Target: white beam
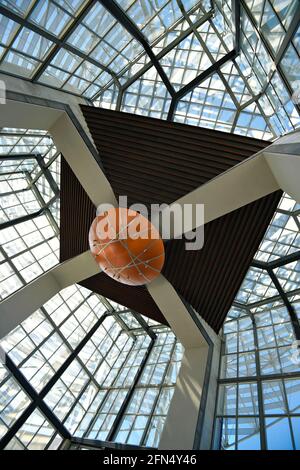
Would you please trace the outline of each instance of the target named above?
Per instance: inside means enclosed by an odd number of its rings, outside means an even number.
[[[180,298],[173,286],[161,275],[148,285],[147,288],[150,294],[167,320],[176,336],[185,348],[184,354],[180,371],[177,380],[174,394],[161,437],[159,447],[161,449],[192,449],[195,437],[202,394],[207,364],[209,345]]]
[[[1,112],[0,117],[0,127],[6,127],[28,129],[49,130],[58,118],[62,115],[63,111],[58,109],[50,108],[12,100],[7,100],[5,104],[2,104],[0,108]]]
[[[49,131],[52,136],[56,146],[62,153],[88,195],[96,207],[103,202],[112,204],[116,206],[116,200],[109,182],[90,152],[88,148],[70,119],[66,113],[63,113],[49,129]]]
[[[299,185],[300,177],[300,131],[298,130],[280,138],[264,151],[264,157],[278,184],[282,190],[286,192],[300,204],[300,183]]]
[[[269,152],[265,154],[265,159],[269,166],[281,189],[286,192],[294,199],[300,204],[300,155],[294,155],[274,153]]]
[[[198,226],[196,216],[196,204],[204,204],[204,224],[208,223],[271,193],[279,189],[279,185],[261,153],[235,166],[177,200],[165,212],[172,210],[175,205],[179,205],[183,212],[185,204],[193,205],[194,209],[191,217],[188,220],[184,211],[185,233],[187,233],[194,229]],[[178,212],[174,211],[174,219],[175,221],[172,234],[174,238],[179,237],[182,233],[180,220],[176,220]],[[153,222],[157,225],[157,221]]]
[[[1,105],[0,127],[7,127],[46,130],[50,133],[57,148],[63,155],[72,169],[87,194],[96,207],[103,202],[116,205],[116,199],[110,184],[103,172],[73,123],[66,111],[51,108],[19,101],[7,100],[6,104]]]
[[[174,288],[166,278],[161,273],[156,279],[147,285],[148,291],[166,319],[177,337],[185,349],[207,346],[207,343],[200,331],[196,326],[194,321]]]
[[[300,131],[296,131],[281,138],[263,150],[197,188],[179,199],[169,206],[161,215],[174,213],[174,223],[171,229],[171,238],[180,237],[183,233],[189,233],[200,225],[196,215],[196,204],[204,204],[204,225],[216,219],[242,207],[275,191],[281,189],[291,195],[300,204],[300,187],[299,183],[300,169]],[[185,204],[194,206],[192,214],[184,213],[184,232],[182,228],[181,218]],[[177,204],[182,208],[181,213],[173,210]],[[158,218],[151,221],[160,229]]]
[[[45,273],[7,298],[0,303],[0,338],[5,336],[52,297],[64,288],[81,281],[100,272],[100,268],[89,251],[87,251],[71,259],[56,266]]]
[[[89,137],[92,140],[85,120],[80,109],[79,104],[87,104],[85,99],[57,89],[53,89],[42,84],[29,82],[20,78],[7,75],[0,72],[0,80],[5,83],[6,91],[15,96],[22,95],[27,98],[25,100],[29,103],[33,101],[42,101],[49,104],[47,106],[51,108],[51,102],[56,102],[60,105],[66,105],[70,108]]]

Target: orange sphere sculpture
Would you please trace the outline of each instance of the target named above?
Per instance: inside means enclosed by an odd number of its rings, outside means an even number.
[[[163,241],[155,227],[143,216],[139,213],[130,209],[122,208],[112,209],[106,211],[95,218],[90,228],[89,235],[89,242],[91,251],[96,261],[105,273],[116,280],[122,283],[135,286],[149,283],[159,275],[164,263],[165,258]]]

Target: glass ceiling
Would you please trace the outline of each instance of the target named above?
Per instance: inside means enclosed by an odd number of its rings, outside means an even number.
[[[93,105],[271,140],[300,126],[300,107],[293,97],[300,87],[300,0],[213,0],[126,0],[92,1],[72,0],[0,0],[0,72],[84,97]],[[122,364],[138,365],[138,351],[144,354],[150,338],[131,313],[112,303],[113,310],[98,331],[110,348],[109,365],[98,350],[96,364],[88,351],[95,351],[92,337],[63,375],[61,366],[81,343],[94,322],[100,320],[108,302],[78,286],[72,286],[52,299],[4,339],[2,346],[17,368],[27,374],[26,381],[42,393],[54,374],[58,381],[42,397],[42,410],[38,407],[24,384],[19,384],[13,371],[0,367],[0,385],[4,402],[0,402],[0,437],[8,448],[57,448],[64,441],[55,425],[54,417],[74,436],[113,440],[124,443],[157,446],[183,353],[181,347],[169,330],[151,324],[157,336],[153,351],[146,361],[133,398],[120,415],[120,408],[135,377],[122,373]],[[299,336],[300,302],[300,206],[285,193],[228,315],[223,332],[223,345],[215,446],[226,449],[300,447],[300,368],[290,360],[291,345]],[[0,170],[2,245],[0,252],[1,276],[1,299],[6,297],[58,263],[59,235],[59,189],[60,157],[49,135],[43,131],[4,128],[0,130]],[[232,7],[236,3],[241,6],[239,28],[235,29]],[[15,436],[8,438],[8,430],[17,421]],[[77,297],[82,300],[82,310],[75,305]],[[52,411],[45,417],[45,403]],[[60,397],[64,394],[70,398],[68,404]],[[85,312],[84,323],[80,326],[81,317]],[[52,343],[52,338],[56,338],[56,350]],[[286,438],[279,443],[278,435]]]
[[[32,450],[59,449],[68,434],[71,441],[75,438],[92,439],[152,447],[157,447],[174,389],[184,350],[169,328],[135,315],[123,307],[107,300],[77,285],[73,285],[55,295],[1,341],[0,346],[7,356],[7,365],[0,365],[0,448],[7,450]]]
[[[300,206],[286,194],[284,194],[270,224],[224,324],[222,335],[223,340],[219,384],[219,396],[216,414],[215,448],[221,448],[225,450],[257,450],[261,449],[276,450],[300,450],[300,359],[296,341],[300,339]]]
[[[238,2],[227,0],[116,0],[112,1],[76,0],[0,0],[0,71],[85,97],[95,105],[222,130],[271,140],[298,127],[300,122],[300,105],[292,100],[293,93],[299,91],[300,61],[300,6],[298,0],[242,0]],[[232,7],[236,3],[240,5],[240,20],[236,29]]]
[[[4,145],[0,146],[0,223],[1,235],[0,258],[0,300],[5,298],[55,265],[59,262],[59,234],[60,202],[59,198],[60,176],[60,155],[57,151],[50,137],[43,131],[39,131],[3,128],[0,132],[0,142]]]

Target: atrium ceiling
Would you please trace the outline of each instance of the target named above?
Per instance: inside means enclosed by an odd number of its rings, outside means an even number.
[[[99,106],[205,127],[271,140],[299,126],[299,105],[291,96],[299,91],[300,13],[298,0],[243,0],[239,1],[221,0],[155,0],[147,2],[139,0],[90,1],[72,0],[18,1],[0,0],[0,71],[81,96]]]
[[[79,97],[89,105],[172,121],[271,141],[300,127],[300,8],[298,0],[0,0],[0,79],[19,77],[25,82]],[[72,438],[72,446],[80,447],[80,438],[157,447],[174,389],[184,349],[169,329],[104,298],[83,283],[71,286],[54,296],[0,342],[8,358],[6,366],[0,365],[0,389],[4,400],[0,414],[0,448],[57,449],[64,440]],[[224,323],[214,447],[226,449],[299,449],[300,364],[291,360],[291,352],[300,336],[300,205],[285,193],[281,199]],[[1,299],[6,298],[59,263],[59,252],[62,242],[60,231],[61,154],[45,130],[2,128],[0,132],[0,169],[2,245],[0,249]]]

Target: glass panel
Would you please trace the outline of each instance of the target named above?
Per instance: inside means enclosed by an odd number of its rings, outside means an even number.
[[[238,415],[250,415],[258,413],[258,407],[257,386],[255,383],[242,383],[238,385]]]
[[[235,116],[236,106],[227,90],[226,86],[216,73],[211,78],[207,79],[196,88],[181,101],[179,103],[175,115],[175,121],[193,125],[198,125],[204,127],[221,130],[226,132],[230,132],[232,128],[232,124]]]
[[[282,381],[269,381],[263,383],[264,410],[265,414],[283,414],[287,412],[285,402],[284,394],[284,390]]]
[[[49,445],[53,439],[55,435],[55,430],[51,424],[46,420],[40,411],[37,408],[30,416],[22,426],[16,434],[14,439],[7,445],[5,449],[8,450],[27,449],[30,450],[45,450]]]
[[[276,417],[278,418],[266,418],[265,422],[266,426],[267,442],[267,446],[268,450],[293,450],[293,446],[288,418]]]
[[[123,102],[121,110],[127,112],[134,113],[157,118],[166,119],[170,103],[170,97],[165,86],[153,66],[149,71],[144,74],[142,78],[137,80],[133,85],[128,88],[124,94]]]
[[[298,349],[295,333],[295,321],[286,305],[286,298],[282,298],[273,285],[267,271],[252,267],[248,272],[234,303],[228,314],[223,330],[224,348],[222,355],[222,362],[214,444],[216,448],[241,449],[260,449],[260,428],[264,427],[267,438],[267,450],[277,449],[281,450],[299,448],[299,425],[300,387]],[[297,240],[300,225],[297,216],[300,206],[289,196],[284,193],[257,253],[256,257],[265,262],[281,260],[280,267],[271,269],[286,291],[298,317],[300,316],[298,288],[299,280],[297,261],[290,262],[289,256],[285,261],[285,256],[299,251]],[[251,383],[224,384],[222,379],[233,379],[241,376],[251,377]],[[260,365],[260,376],[275,375],[268,380],[261,381],[256,370],[257,363]],[[224,430],[223,426],[227,426],[227,440],[229,434],[232,441],[224,444]],[[261,386],[262,404],[258,399],[258,391]],[[248,347],[254,350],[249,352],[242,352]],[[235,444],[234,432],[238,437]],[[240,303],[244,304],[243,310]]]
[[[284,381],[287,398],[289,413],[299,413],[300,405],[300,379],[291,380],[293,379],[289,380]]]
[[[221,449],[226,450],[235,450],[236,434],[236,420],[231,418],[224,418],[222,421],[222,425],[221,444]]]
[[[240,418],[237,420],[238,424],[238,431],[237,450],[260,450],[260,439],[259,420],[256,418]]]
[[[21,388],[17,382],[9,373],[4,366],[1,366],[2,373],[1,374],[3,378],[0,385],[0,431],[0,436],[3,437],[8,430],[23,413],[28,407],[30,403],[30,399],[28,397]]]
[[[29,18],[34,23],[53,34],[56,36],[59,36],[69,24],[71,19],[71,16],[53,2],[48,0],[44,0],[43,2],[37,2],[35,7]]]
[[[197,76],[211,65],[211,62],[206,54],[203,50],[202,46],[194,33],[186,38],[175,48],[161,59],[161,63],[168,77],[176,90],[180,89],[184,85],[190,82]]]

